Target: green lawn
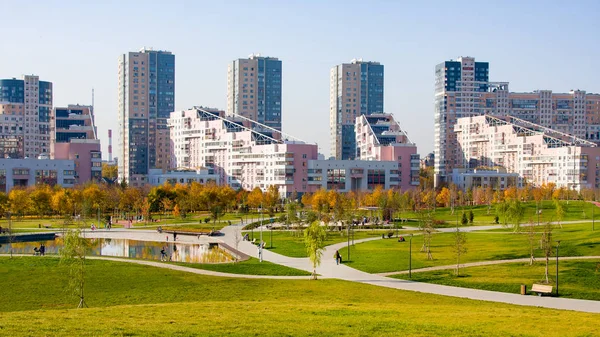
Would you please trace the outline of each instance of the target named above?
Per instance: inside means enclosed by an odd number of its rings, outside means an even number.
[[[67,272],[57,259],[28,257],[12,259],[0,258],[0,287],[5,290],[0,305],[0,334],[8,336],[28,336],[32,335],[73,336],[111,335],[124,336],[187,336],[191,335],[214,336],[231,335],[235,336],[256,335],[267,336],[300,335],[320,336],[347,335],[377,336],[384,335],[439,336],[588,336],[599,335],[598,315],[485,302],[396,290],[335,280],[253,280],[211,277],[132,264],[104,261],[87,261],[86,300],[90,309],[72,309],[79,303],[77,298],[65,294],[64,287],[67,282]]]
[[[371,273],[381,273],[408,269],[409,259],[409,237],[406,237],[406,242],[398,242],[392,239],[379,240],[358,244],[351,248],[349,266]],[[528,236],[524,233],[501,232],[497,233],[481,233],[473,232],[467,234],[467,253],[461,258],[461,262],[487,261],[505,259],[525,258],[529,256],[529,249]],[[563,226],[563,229],[555,228],[553,234],[553,240],[561,240],[560,256],[569,256],[600,255],[600,230],[592,232],[590,227],[586,224],[569,224]],[[412,244],[412,268],[420,268],[455,264],[453,249],[454,235],[450,233],[437,233],[432,235],[431,248],[433,260],[427,260],[425,253],[420,252],[423,242],[423,235],[414,236]],[[345,259],[348,254],[345,247],[340,252]],[[541,250],[537,249],[535,255],[542,256]],[[536,236],[539,241],[540,234]]]
[[[433,217],[438,220],[443,220],[456,225],[458,214],[458,221],[460,222],[463,210],[468,214],[469,210],[472,210],[474,214],[474,225],[480,225],[493,224],[496,213],[495,207],[493,204],[489,213],[487,205],[475,206],[456,207],[453,215],[450,208],[436,208],[433,213]],[[565,212],[562,221],[592,220],[592,211],[594,207],[594,219],[600,219],[600,208],[588,202],[580,201],[561,201]],[[539,218],[541,223],[547,221],[557,221],[556,216],[555,207],[553,201],[543,201],[541,204],[541,213]],[[525,209],[523,222],[528,222],[530,221],[537,222],[536,205],[535,201],[523,203]],[[419,215],[414,212],[405,212],[397,215],[411,219],[419,219]],[[499,223],[503,222],[502,216],[500,216]]]
[[[412,280],[417,281],[454,286],[512,293],[520,293],[520,285],[525,284],[529,290],[533,283],[539,283],[545,280],[545,259],[539,259],[532,267],[527,263],[515,263],[463,268],[460,272],[461,277],[456,277],[453,270],[412,273]],[[559,293],[561,297],[595,300],[600,301],[600,271],[596,271],[599,265],[600,260],[586,260],[574,261],[559,261]],[[551,259],[549,265],[549,280],[555,287],[556,269],[555,259]],[[394,278],[408,279],[408,275],[395,275]]]
[[[263,233],[263,240],[266,244],[266,249],[268,249],[279,254],[291,257],[307,257],[308,255],[305,248],[303,232],[299,231],[273,231],[272,236],[273,240],[272,249],[271,246],[271,234],[269,230],[265,230]],[[324,245],[329,245],[341,242],[346,242],[348,239],[346,232],[331,231],[326,233],[328,235]],[[381,237],[382,233],[388,234],[389,230],[365,230],[363,231],[354,231],[354,238],[356,240],[374,237]],[[249,234],[249,235],[251,241],[253,236],[258,241],[260,237],[260,230],[254,230],[253,232],[249,231],[243,232]]]
[[[309,276],[311,273],[305,271],[287,267],[266,261],[261,262],[255,258],[251,258],[248,260],[236,263],[218,264],[207,264],[185,263],[173,263],[175,264],[187,267],[215,271],[219,272],[236,274],[257,275],[291,276]]]

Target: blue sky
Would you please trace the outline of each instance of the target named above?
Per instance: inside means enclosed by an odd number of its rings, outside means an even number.
[[[357,57],[385,64],[385,110],[395,115],[423,155],[433,151],[433,94],[434,68],[437,63],[460,56],[474,56],[477,60],[490,62],[490,80],[509,81],[511,91],[530,91],[547,88],[557,92],[579,89],[600,93],[600,21],[597,16],[600,11],[600,1],[504,1],[500,2],[400,1],[51,1],[17,1],[1,0],[0,78],[19,77],[23,74],[34,74],[54,83],[54,105],[59,106],[71,103],[90,104],[93,86],[99,132],[106,152],[108,128],[117,136],[117,59],[120,54],[146,46],[171,51],[176,55],[176,109],[181,110],[197,105],[226,108],[226,75],[228,61],[255,53],[279,57],[283,62],[283,131],[309,142],[318,142],[321,152],[329,155],[329,68]]]

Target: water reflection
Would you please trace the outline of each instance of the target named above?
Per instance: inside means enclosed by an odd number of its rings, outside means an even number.
[[[105,256],[122,257],[153,260],[161,260],[161,250],[164,250],[164,259],[177,262],[198,263],[225,263],[234,261],[233,257],[225,250],[221,248],[216,244],[197,244],[167,243],[142,241],[123,239],[90,239],[91,247],[87,255],[96,256]],[[28,242],[20,242],[12,244],[12,250],[14,254],[34,254],[34,247],[39,247],[43,243],[47,249],[45,251],[47,255],[58,254],[60,247],[62,247],[62,239],[58,238],[52,241]],[[10,253],[9,244],[2,244],[0,247],[0,253],[5,254]]]

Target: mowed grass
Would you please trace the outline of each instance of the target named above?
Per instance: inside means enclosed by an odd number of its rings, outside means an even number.
[[[236,274],[257,275],[288,276],[308,276],[312,274],[305,271],[287,267],[266,261],[261,262],[255,258],[250,258],[248,260],[236,263],[212,264],[180,263],[173,263],[181,266],[226,273]]]
[[[271,230],[263,230],[263,240],[266,244],[265,248],[279,254],[291,257],[308,257],[304,241],[304,235],[302,231],[278,231],[274,230],[272,233],[272,246],[271,243]],[[329,245],[341,242],[346,242],[348,238],[346,231],[328,231],[325,245]],[[354,240],[376,237],[380,237],[383,233],[387,234],[390,230],[358,230],[354,232]],[[243,231],[249,235],[251,241],[253,236],[257,243],[260,239],[260,230],[254,230],[253,233],[250,231]],[[349,239],[352,240],[352,234]]]
[[[520,285],[525,284],[529,291],[533,283],[540,283],[545,280],[545,260],[540,259],[531,266],[527,263],[517,263],[461,268],[459,277],[455,277],[454,270],[412,273],[412,281],[424,282],[454,286],[520,294]],[[600,273],[597,269],[600,265],[600,260],[572,260],[568,261],[559,261],[559,293],[560,297],[594,300],[600,301]],[[555,259],[550,259],[549,268],[549,280],[555,288],[556,282],[556,268]],[[393,278],[408,279],[408,275],[395,275]]]
[[[371,273],[382,273],[403,270],[407,270],[409,266],[409,237],[405,236],[406,242],[398,242],[394,239],[375,240],[350,246],[350,261],[346,263],[351,267]],[[476,232],[466,233],[467,241],[466,245],[467,251],[461,258],[461,263],[508,259],[525,258],[529,256],[529,240],[524,228],[522,232],[516,233],[510,232],[488,233],[480,233]],[[600,230],[594,231],[586,224],[569,224],[560,229],[557,225],[553,231],[553,241],[561,240],[560,251],[560,256],[600,256]],[[420,252],[424,239],[422,235],[415,235],[412,240],[412,269],[455,264],[456,260],[453,248],[455,237],[453,233],[434,233],[431,240],[431,251],[433,260],[427,260],[425,252]],[[535,256],[540,257],[544,254],[539,248],[541,233],[537,232],[536,237]],[[343,248],[340,252],[345,260],[347,257],[347,249]],[[541,226],[536,228],[538,232],[542,230]]]
[[[351,335],[375,336],[384,335],[440,336],[592,336],[600,334],[597,314],[592,314],[508,305],[396,290],[335,280],[252,280],[211,277],[176,271],[108,261],[87,261],[86,300],[90,309],[74,309],[79,299],[65,294],[63,288],[67,280],[66,271],[57,259],[28,257],[12,259],[0,258],[0,286],[4,290],[1,304],[0,334],[10,336],[50,335],[57,336],[125,335],[130,336],[221,336],[225,335],[240,336],[254,335],[269,336],[294,335],[324,336]]]
[[[454,225],[457,221],[457,214],[459,223],[464,209],[467,216],[470,209],[474,214],[474,225],[482,225],[493,224],[496,213],[495,205],[492,205],[488,215],[488,205],[482,205],[480,206],[473,206],[455,207],[455,211],[453,215],[450,208],[436,208],[432,213],[433,217],[438,220],[443,220]],[[591,221],[593,214],[595,219],[600,219],[600,208],[588,202],[582,201],[560,201],[565,212],[562,221],[570,221],[587,220]],[[551,221],[557,221],[556,209],[553,201],[541,201],[541,212],[539,216],[540,223]],[[524,210],[523,222],[531,221],[537,223],[538,217],[536,211],[536,203],[532,201],[522,203]],[[420,219],[419,213],[411,212],[403,212],[400,216],[412,219]],[[503,218],[499,214],[499,222],[503,224]]]

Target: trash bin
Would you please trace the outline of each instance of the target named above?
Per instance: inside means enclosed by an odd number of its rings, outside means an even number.
[[[526,289],[526,285],[523,285],[522,283],[521,288],[520,294],[522,295],[526,295],[527,290]]]

